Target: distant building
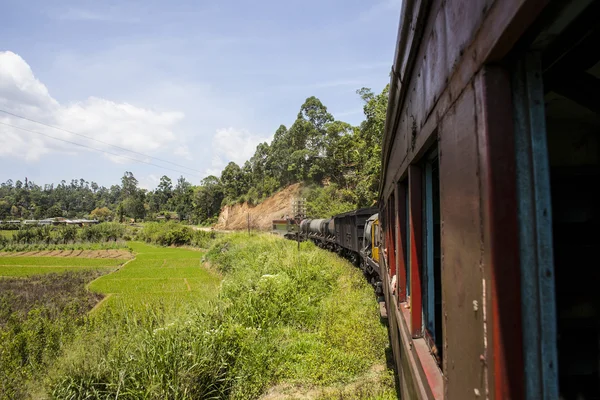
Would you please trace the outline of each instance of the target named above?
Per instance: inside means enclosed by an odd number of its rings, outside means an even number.
[[[64,223],[68,225],[88,226],[91,225],[99,223],[99,221],[97,220],[79,219],[76,219],[72,220],[65,220]]]

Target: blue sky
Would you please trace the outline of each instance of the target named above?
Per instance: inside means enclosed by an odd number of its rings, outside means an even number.
[[[132,171],[143,187],[154,188],[161,175],[168,175],[174,180],[181,174],[168,168],[188,172],[185,177],[196,185],[206,174],[217,173],[231,160],[242,163],[252,154],[258,142],[269,140],[280,124],[291,125],[303,101],[311,95],[319,97],[337,119],[357,125],[362,119],[362,104],[355,91],[364,86],[378,92],[388,83],[397,33],[401,0],[199,1],[0,0],[0,109],[65,129],[61,131],[0,113],[0,180],[29,178],[39,184],[82,178],[107,186],[118,183],[125,170]],[[88,150],[27,131],[33,131],[103,149],[164,166],[157,167]],[[77,133],[192,168],[187,169],[116,149],[69,133]]]

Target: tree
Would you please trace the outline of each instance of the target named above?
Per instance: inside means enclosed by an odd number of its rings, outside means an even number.
[[[0,219],[5,219],[10,214],[11,206],[9,202],[5,200],[0,200]]]
[[[131,197],[136,195],[137,189],[138,181],[130,171],[126,171],[124,175],[121,179],[122,185],[122,192],[123,198]]]
[[[195,189],[193,198],[195,217],[199,222],[203,222],[207,220],[215,218],[219,213],[224,197],[223,189],[220,180],[216,176],[210,175],[202,180],[201,185]]]
[[[136,221],[145,217],[146,210],[144,206],[144,194],[141,190],[137,195],[127,197],[121,204],[122,204],[124,214]]]
[[[174,206],[175,211],[178,213],[180,220],[188,219],[189,216],[192,210],[192,203],[193,191],[192,186],[182,175],[178,180],[175,188],[173,192],[172,202]]]
[[[168,205],[169,201],[173,196],[173,189],[172,180],[165,175],[161,177],[159,184],[156,189],[155,193],[156,197],[156,201],[160,209],[164,209]]]
[[[121,224],[124,220],[125,213],[125,209],[123,203],[121,203],[123,202],[119,203],[116,210],[116,214],[118,215],[119,221]]]
[[[229,201],[237,200],[240,195],[244,193],[247,189],[245,184],[244,179],[243,173],[240,167],[234,162],[230,162],[225,168],[222,172],[220,181],[222,185],[226,200]]]
[[[180,177],[175,184],[167,175],[162,176],[155,190],[150,192],[138,188],[138,181],[130,171],[125,171],[120,183],[107,188],[81,178],[40,186],[31,181],[8,180],[0,185],[0,219],[35,217],[81,217],[94,214],[99,219],[113,211],[122,222],[124,215],[137,219],[143,218],[148,211],[154,213],[176,211],[182,219],[194,219],[201,222],[216,219],[222,204],[242,200],[259,201],[279,189],[295,182],[322,185],[334,184],[335,188],[324,192],[318,201],[342,196],[344,203],[370,207],[376,201],[381,170],[381,145],[387,109],[389,89],[387,85],[379,95],[366,87],[356,91],[363,101],[364,121],[357,127],[335,119],[321,101],[313,96],[305,99],[289,129],[284,125],[278,126],[271,143],[259,143],[252,157],[241,166],[231,161],[222,171],[220,178],[213,176],[206,177],[198,187]]]
[[[92,218],[102,222],[106,221],[110,221],[114,218],[114,214],[111,210],[106,207],[102,207],[100,208],[96,208],[90,212],[90,218]]]
[[[11,212],[12,216],[16,218],[20,217],[20,212],[19,208],[15,205],[14,204],[11,208]]]
[[[365,103],[363,109],[366,119],[361,123],[360,128],[357,134],[357,148],[360,155],[358,163],[361,167],[356,185],[356,191],[358,198],[358,202],[360,206],[370,206],[376,201],[381,171],[381,149],[387,109],[389,93],[389,85],[387,85],[380,94],[376,95],[368,88],[363,88],[357,92],[361,97]]]

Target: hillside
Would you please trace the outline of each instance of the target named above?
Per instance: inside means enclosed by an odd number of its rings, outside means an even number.
[[[285,215],[292,215],[292,200],[300,194],[301,188],[301,184],[293,184],[276,193],[261,203],[255,206],[250,205],[246,202],[229,206],[225,206],[221,211],[215,229],[232,230],[236,230],[247,229],[248,223],[248,214],[250,217],[250,226],[252,229],[265,230],[270,230],[273,219],[278,219]]]

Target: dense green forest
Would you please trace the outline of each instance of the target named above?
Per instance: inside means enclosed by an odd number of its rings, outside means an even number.
[[[221,173],[221,177],[207,176],[196,186],[181,176],[175,183],[167,176],[162,177],[156,189],[150,191],[139,188],[138,181],[131,172],[125,172],[120,185],[113,185],[109,188],[82,179],[41,186],[31,181],[9,180],[0,185],[0,220],[13,219],[37,219],[55,217],[89,217],[104,220],[123,220],[127,218],[152,220],[163,214],[168,218],[174,216],[195,223],[211,223],[215,221],[222,206],[244,201],[256,204],[280,189],[300,181],[315,189],[308,196],[319,202],[319,213],[328,214],[331,210],[322,207],[328,198],[336,199],[337,209],[370,206],[376,200],[381,161],[381,144],[388,98],[388,86],[379,95],[366,88],[356,91],[364,102],[365,119],[358,127],[336,120],[319,99],[310,96],[302,105],[296,119],[289,128],[283,125],[278,128],[271,143],[262,143],[257,146],[255,153],[242,167],[231,161]]]

